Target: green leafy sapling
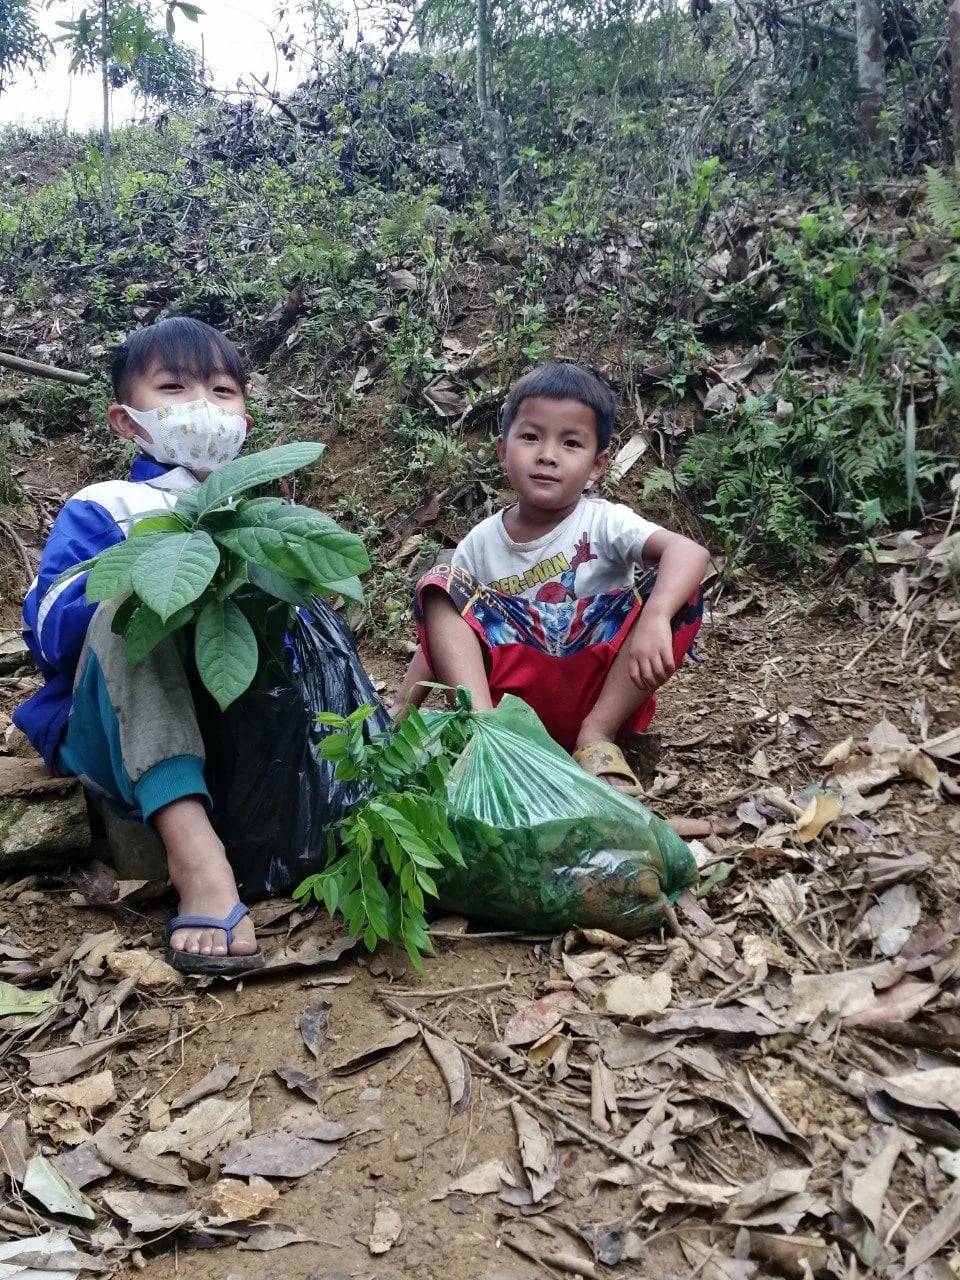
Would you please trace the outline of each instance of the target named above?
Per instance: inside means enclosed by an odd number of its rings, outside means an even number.
[[[317,460],[325,447],[314,442],[279,446],[238,458],[216,469],[201,484],[180,494],[172,508],[136,520],[125,540],[70,570],[63,579],[89,569],[85,598],[91,603],[124,597],[115,614],[114,632],[123,636],[128,664],[135,667],[165,636],[192,626],[194,654],[199,678],[223,710],[259,679],[262,686],[290,678],[284,642],[297,608],[309,608],[314,596],[363,600],[359,577],[370,565],[361,540],[318,511],[273,497],[244,497],[251,489],[277,480]]]
[[[447,821],[446,778],[458,745],[456,721],[431,728],[415,708],[395,730],[368,741],[363,728],[374,708],[366,704],[346,717],[321,713],[318,722],[335,730],[318,747],[323,758],[336,762],[335,780],[363,783],[369,798],[357,804],[329,835],[331,861],[324,871],[306,878],[293,893],[298,901],[321,900],[330,914],[341,913],[352,935],[362,934],[365,946],[372,952],[380,941],[403,947],[417,971],[423,972],[422,954],[434,954],[425,917],[426,899],[439,896],[433,873],[452,863],[463,868],[463,857]]]

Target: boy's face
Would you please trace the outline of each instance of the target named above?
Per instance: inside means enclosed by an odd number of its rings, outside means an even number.
[[[146,412],[171,404],[189,403],[196,400],[204,399],[246,419],[248,432],[253,420],[247,415],[243,388],[225,370],[215,370],[207,380],[194,375],[177,373],[154,363],[148,370],[131,378],[126,401],[133,409]],[[115,403],[108,410],[107,418],[115,434],[127,439],[149,439],[149,433],[129,416],[121,404]]]
[[[593,409],[577,400],[533,397],[523,400],[505,438],[498,439],[498,455],[520,503],[532,512],[561,512],[576,505],[585,489],[603,474],[609,459],[609,449],[598,454],[596,421]]]

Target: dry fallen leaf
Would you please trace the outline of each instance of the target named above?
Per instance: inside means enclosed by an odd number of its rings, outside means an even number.
[[[939,791],[941,786],[941,775],[936,765],[929,755],[920,750],[912,749],[899,752],[897,760],[900,769],[903,773],[913,777],[935,792]]]
[[[110,1070],[105,1070],[73,1084],[56,1087],[36,1089],[35,1097],[54,1099],[90,1115],[117,1100],[113,1074]]]
[[[850,736],[836,744],[825,754],[819,762],[819,767],[832,767],[849,759],[853,745],[854,738]]]
[[[510,1107],[516,1126],[521,1158],[530,1186],[533,1203],[537,1203],[552,1191],[559,1178],[559,1166],[552,1137],[541,1127],[537,1121],[516,1102],[511,1102]]]
[[[513,1186],[517,1185],[516,1180],[502,1158],[495,1158],[483,1162],[451,1182],[437,1198],[443,1198],[449,1194],[457,1192],[472,1195],[496,1194],[500,1192],[502,1183]]]
[[[251,1251],[271,1251],[300,1243],[317,1243],[316,1238],[282,1225],[266,1225],[255,1227],[246,1238],[237,1245],[238,1250]]]
[[[253,1129],[249,1100],[235,1101],[208,1096],[180,1115],[166,1128],[157,1132],[149,1132],[141,1139],[138,1150],[150,1158],[174,1151],[202,1160],[220,1147],[247,1137]]]
[[[606,983],[599,993],[596,1004],[598,1012],[639,1020],[655,1016],[669,1008],[672,996],[672,981],[669,974],[660,972],[647,979],[633,974],[623,974]]]
[[[695,1269],[693,1273],[705,1280],[754,1280],[758,1273],[759,1267],[757,1262],[746,1259],[739,1259],[721,1251],[715,1246],[691,1236],[680,1238],[680,1246],[688,1261]]]
[[[348,1075],[364,1069],[391,1053],[401,1045],[417,1037],[420,1033],[419,1028],[411,1022],[403,1021],[375,1044],[351,1056],[332,1068],[334,1075]]]
[[[280,1129],[276,1129],[231,1145],[223,1155],[221,1167],[223,1173],[244,1176],[260,1175],[266,1177],[299,1178],[318,1170],[335,1158],[341,1150],[340,1146],[301,1137]]]
[[[397,1242],[404,1227],[399,1213],[391,1206],[387,1204],[381,1204],[376,1207],[372,1231],[367,1244],[371,1254],[378,1255],[385,1253]]]
[[[906,1248],[901,1275],[905,1277],[955,1237],[960,1228],[960,1191],[952,1196],[938,1213],[911,1239]]]
[[[811,1172],[810,1168],[776,1168],[761,1178],[741,1188],[728,1204],[723,1216],[723,1221],[737,1223],[751,1216],[759,1209],[805,1191]]]
[[[56,1085],[72,1079],[89,1069],[113,1049],[129,1041],[132,1037],[130,1033],[125,1032],[80,1046],[69,1045],[59,1048],[36,1052],[27,1055],[29,1066],[29,1077],[32,1083],[38,1085]]]
[[[301,1036],[308,1051],[316,1060],[319,1056],[320,1050],[328,1030],[329,1014],[332,1007],[329,1002],[321,1000],[307,1007],[302,1014],[299,1023]]]
[[[298,1091],[313,1102],[320,1102],[323,1095],[323,1084],[319,1077],[310,1074],[292,1066],[283,1066],[274,1068],[274,1072],[286,1085],[289,1089]]]
[[[280,1194],[268,1181],[254,1176],[249,1182],[230,1178],[222,1178],[210,1190],[210,1200],[217,1214],[228,1221],[248,1221],[258,1217],[279,1200]]]
[[[139,1235],[150,1235],[159,1232],[167,1233],[194,1220],[196,1216],[188,1197],[155,1192],[111,1190],[102,1192],[100,1197],[112,1213],[126,1221],[133,1232]]]
[[[460,1114],[469,1103],[471,1088],[471,1076],[468,1062],[456,1045],[424,1029],[422,1033],[424,1042],[446,1085],[453,1114]]]
[[[920,918],[921,910],[919,897],[915,888],[908,884],[898,884],[882,894],[874,906],[867,912],[853,936],[858,939],[867,938],[876,941],[878,950],[887,957],[895,956],[903,947]]]
[[[172,1166],[139,1153],[125,1151],[117,1139],[106,1134],[102,1130],[94,1138],[96,1149],[100,1157],[113,1168],[137,1180],[163,1187],[174,1187],[187,1188],[190,1184],[188,1179]]]
[[[185,1109],[204,1098],[217,1093],[228,1087],[239,1076],[239,1067],[231,1064],[223,1064],[214,1068],[170,1104],[170,1109],[173,1111]]]
[[[843,809],[843,803],[839,796],[829,793],[815,795],[796,822],[796,836],[804,845],[821,836],[824,830],[839,818]]]
[[[503,1034],[503,1043],[509,1046],[523,1045],[533,1043],[562,1024],[564,1014],[572,1010],[575,1002],[569,991],[552,992],[538,1000],[531,1002],[513,1014],[507,1022]]]
[[[148,990],[183,985],[184,981],[183,975],[169,965],[160,957],[146,950],[121,950],[108,953],[105,958],[107,968],[116,975],[122,978],[134,978],[138,987]]]
[[[894,1127],[874,1125],[869,1133],[858,1138],[845,1157],[842,1172],[842,1192],[844,1199],[866,1219],[874,1231],[878,1231],[885,1198],[895,1164],[903,1145],[904,1135]]]
[[[23,1191],[51,1213],[80,1220],[93,1221],[96,1215],[91,1207],[84,1202],[78,1189],[74,1186],[42,1155],[35,1155],[28,1161],[22,1187]]]
[[[32,1154],[32,1145],[28,1139],[25,1121],[12,1115],[0,1116],[0,1186],[7,1177],[18,1183],[23,1181],[27,1162]]]

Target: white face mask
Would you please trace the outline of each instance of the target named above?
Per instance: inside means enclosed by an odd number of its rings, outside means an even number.
[[[137,437],[136,442],[142,451],[160,463],[184,467],[195,473],[206,473],[235,458],[245,442],[247,427],[245,418],[205,399],[182,403],[169,404],[150,411],[140,411],[124,405],[124,409],[132,420],[150,434],[150,441]]]

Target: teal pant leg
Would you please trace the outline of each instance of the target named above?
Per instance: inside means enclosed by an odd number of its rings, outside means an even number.
[[[78,667],[66,735],[58,756],[61,771],[76,774],[88,789],[111,798],[127,815],[147,821],[163,806],[190,795],[201,799],[210,807],[210,799],[204,779],[204,750],[188,683],[176,642],[165,639],[133,669],[128,668],[122,639],[110,630],[116,605],[102,605],[92,620]]]

